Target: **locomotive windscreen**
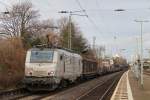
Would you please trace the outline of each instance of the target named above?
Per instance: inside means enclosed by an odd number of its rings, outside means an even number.
[[[49,63],[53,61],[53,57],[54,51],[47,51],[49,50],[45,51],[47,50],[43,51],[45,50],[41,51],[36,50],[38,51],[34,50],[32,50],[31,53],[30,62],[33,63]]]

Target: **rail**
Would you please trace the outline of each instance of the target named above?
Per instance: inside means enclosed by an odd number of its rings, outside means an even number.
[[[119,80],[122,74],[120,75],[116,76],[118,77],[114,76],[113,78],[108,79],[100,84],[99,84],[85,93],[77,98],[76,100],[83,100],[81,99],[86,100],[83,98],[86,98],[86,96],[90,96],[89,95],[94,93],[96,91],[101,91],[103,90],[99,90],[101,89],[99,88],[104,89],[106,90],[101,94],[98,92],[96,92],[98,93],[94,95],[98,97],[94,98],[94,99],[98,100],[96,99],[101,100],[103,100],[108,97],[109,93],[112,92],[113,88],[114,87],[115,87]],[[106,89],[101,87],[106,86],[107,86]]]

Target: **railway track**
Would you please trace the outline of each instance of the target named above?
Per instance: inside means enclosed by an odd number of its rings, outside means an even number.
[[[103,76],[102,78],[98,78],[84,83],[79,85],[62,91],[52,95],[53,94],[48,94],[45,96],[33,99],[34,100],[39,100],[37,99],[44,100],[106,100],[111,97],[112,92],[113,94],[113,90],[114,90],[116,85],[120,78],[123,73],[124,72],[117,72],[119,73],[115,73],[110,75]]]
[[[75,100],[109,100],[118,82],[122,74],[122,73],[116,77],[115,76],[111,79],[109,79],[98,85],[93,88],[85,93],[85,94],[82,95],[78,98]]]
[[[17,98],[20,100],[40,100],[44,98],[56,95],[62,92],[72,88],[81,84],[83,84],[89,81],[90,81],[92,80],[88,80],[86,81],[82,81],[79,83],[74,84],[70,84],[69,86],[64,88],[60,88],[54,91],[48,92],[49,91],[45,92],[47,91],[43,92],[36,92],[31,95],[30,95],[23,97]]]
[[[12,100],[19,97],[23,97],[29,95],[30,95],[26,89],[24,88],[15,88],[17,89],[13,89],[5,91],[1,91],[0,94],[0,99],[3,100],[7,100],[5,99],[9,100]]]
[[[65,88],[55,90],[55,91],[50,92],[46,91],[38,92],[31,92],[27,90],[24,88],[19,88],[5,91],[1,92],[0,93],[0,100],[7,100],[5,99],[10,100],[35,100],[46,97],[52,95],[56,94],[62,91],[64,91],[68,89],[83,83],[87,81],[81,81],[81,82],[76,84],[72,84]],[[86,80],[89,81],[91,80]]]
[[[0,93],[0,98],[2,98],[2,100],[36,100],[59,100],[57,99],[61,100],[105,100],[106,97],[110,97],[108,96],[111,95],[112,90],[114,89],[115,85],[118,81],[120,77],[123,72],[119,72],[111,74],[110,74],[100,77],[90,80],[88,80],[88,81],[75,84],[73,84],[69,86],[66,88],[58,89],[54,91],[50,92],[30,92],[23,88],[17,89],[19,90],[8,91],[4,93]],[[101,99],[100,98],[101,96]]]

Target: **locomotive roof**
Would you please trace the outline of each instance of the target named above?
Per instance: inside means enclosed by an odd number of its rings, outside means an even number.
[[[71,53],[77,56],[78,55],[82,56],[79,54],[65,49],[57,48],[32,48],[27,51],[38,50],[51,50],[58,51]]]
[[[78,54],[76,51],[65,48],[58,47],[56,48],[47,48],[43,47],[45,48],[41,47],[39,48],[35,47],[28,50],[61,50],[68,51],[69,52]]]

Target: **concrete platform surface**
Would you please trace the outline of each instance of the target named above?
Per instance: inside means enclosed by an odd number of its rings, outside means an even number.
[[[135,77],[133,72],[131,71],[129,71],[129,80],[132,92],[134,100],[150,100],[150,75],[146,75],[145,73],[143,76],[144,84],[142,87],[140,84],[140,80],[137,80]]]
[[[145,74],[143,75],[144,83],[143,88],[140,84],[140,80],[136,80],[138,79],[136,78],[134,73],[130,70],[126,72],[122,75],[122,76],[111,98],[111,100],[150,100],[150,75]]]

